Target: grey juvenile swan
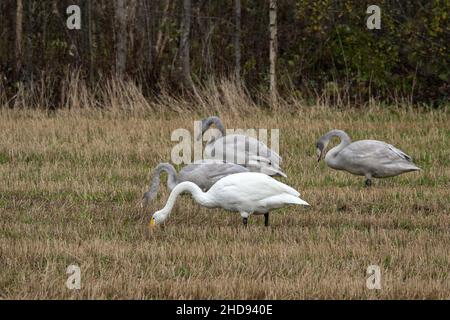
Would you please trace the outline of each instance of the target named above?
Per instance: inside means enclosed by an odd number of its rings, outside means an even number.
[[[173,166],[168,163],[161,163],[153,170],[151,182],[149,191],[145,192],[142,201],[142,206],[145,206],[157,196],[160,180],[160,175],[164,170],[168,175],[168,187],[171,192],[177,185],[182,182],[189,181],[194,183],[205,191],[209,190],[213,184],[222,178],[229,175],[249,171],[247,168],[236,164],[222,161],[208,160],[203,160],[188,165],[181,169],[178,174]]]
[[[337,137],[341,140],[340,144],[327,152],[325,156],[325,161],[328,166],[337,170],[344,170],[356,175],[365,176],[366,180],[365,183],[367,187],[371,186],[371,178],[382,178],[395,176],[407,172],[421,170],[412,161],[411,157],[406,154],[402,151],[387,143],[375,140],[363,140],[352,142],[349,136],[343,130],[332,130],[319,139],[316,144],[317,150],[318,161],[320,161],[329,142],[333,137]]]
[[[224,127],[220,119],[216,116],[212,116],[202,120],[202,135],[213,123],[221,133],[223,135],[216,139],[211,139],[205,147],[204,154],[204,158],[209,159],[225,160],[243,165],[253,172],[260,172],[271,176],[278,175],[286,177],[286,174],[281,170],[280,166],[282,159],[276,152],[269,148],[262,142],[252,137],[239,134],[234,134],[226,135]],[[200,135],[197,139],[201,139]]]

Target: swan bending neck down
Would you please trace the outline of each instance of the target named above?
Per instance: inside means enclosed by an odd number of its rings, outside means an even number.
[[[230,211],[238,211],[243,219],[244,225],[247,225],[247,219],[252,214],[265,214],[265,225],[268,225],[269,210],[280,208],[286,205],[295,204],[309,206],[309,203],[299,198],[300,194],[292,188],[262,173],[248,172],[244,172],[226,176],[215,183],[207,192],[203,192],[198,186],[190,182],[183,182],[177,185],[172,191],[164,208],[154,213],[150,222],[150,226],[154,226],[163,223],[168,217],[178,196],[183,192],[187,192],[191,193],[196,202],[203,206],[210,208],[220,207]]]
[[[215,116],[211,116],[207,118],[206,118],[201,121],[202,130],[201,133],[197,139],[198,140],[202,139],[201,138],[202,133],[203,134],[214,124],[216,127],[220,132],[222,136],[225,136],[226,134],[225,129],[219,117]]]
[[[318,154],[318,162],[323,158],[323,152],[326,148],[330,141],[333,137],[337,137],[341,140],[340,144],[328,151],[326,155],[326,158],[330,159],[335,157],[338,153],[352,142],[350,138],[347,133],[341,130],[334,129],[330,131],[322,137],[320,139],[317,143],[317,149],[321,151]]]
[[[167,182],[169,190],[173,190],[177,184],[178,180],[177,173],[175,169],[171,164],[167,163],[160,163],[154,170],[152,174],[151,182],[149,191],[144,193],[143,200],[144,204],[147,204],[154,199],[157,195],[159,187],[160,181],[160,175],[162,172],[166,172],[168,176],[168,180]]]
[[[192,195],[196,202],[203,206],[211,208],[217,207],[215,203],[209,196],[207,192],[203,192],[197,185],[191,182],[187,181],[179,184],[173,189],[166,203],[165,207],[154,214],[150,225],[163,223],[167,219],[171,212],[178,196],[183,193],[188,192]]]
[[[165,163],[161,163],[153,170],[152,179],[149,191],[145,192],[141,204],[142,207],[148,205],[157,195],[160,179],[160,174],[164,171],[168,173],[168,187],[170,191],[178,184],[185,181],[193,182],[203,190],[207,190],[219,180],[225,176],[237,173],[250,171],[246,168],[236,164],[222,161],[206,160],[201,160],[188,165],[184,167],[177,173],[175,169],[171,164]]]
[[[366,176],[366,187],[371,186],[371,178],[383,178],[395,176],[407,172],[421,170],[412,161],[411,157],[399,149],[385,142],[376,140],[361,140],[352,142],[349,136],[342,130],[332,130],[319,139],[316,144],[318,160],[319,162],[322,158],[328,144],[333,137],[339,137],[341,140],[340,144],[328,151],[325,156],[325,161],[328,166],[337,170],[344,170],[356,175]]]

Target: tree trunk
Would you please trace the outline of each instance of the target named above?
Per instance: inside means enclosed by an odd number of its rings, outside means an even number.
[[[123,79],[124,73],[125,73],[127,52],[127,43],[126,20],[126,15],[125,0],[116,0],[115,16],[116,20],[117,29],[116,34],[116,74],[119,79]]]
[[[183,0],[183,13],[181,29],[181,40],[180,44],[182,76],[184,85],[187,87],[192,88],[193,86],[193,82],[191,77],[190,62],[190,36],[189,38],[190,33],[191,13],[191,0]]]
[[[270,46],[270,69],[269,73],[270,77],[270,93],[272,106],[276,104],[277,100],[277,94],[276,71],[277,49],[277,0],[269,0],[270,2],[269,10]]]
[[[88,72],[88,78],[90,83],[94,82],[93,81],[94,66],[93,57],[92,29],[93,25],[92,16],[92,0],[85,0],[81,3],[83,4],[82,11],[83,9],[82,20],[82,47],[83,45],[82,52],[82,59],[80,63]]]
[[[22,67],[23,49],[22,43],[23,35],[23,1],[21,0],[17,0],[16,17],[16,27],[15,34],[16,32],[15,50],[16,70],[15,68],[16,76],[17,77],[20,75]]]
[[[170,7],[170,1],[166,0],[162,14],[161,22],[158,31],[155,48],[155,51],[158,59],[161,57],[165,47],[167,41],[167,37],[166,35],[163,39],[164,34],[164,30],[168,19],[168,14]]]
[[[148,5],[147,1],[143,0],[145,1],[142,1],[143,13],[143,18],[144,20],[147,39],[146,39],[148,44],[147,47],[144,46],[147,58],[148,68],[150,71],[153,67],[153,63],[152,58],[153,58],[152,31],[151,22],[152,16],[152,12]]]
[[[36,7],[36,3],[32,1],[26,1],[25,4],[26,6],[24,10],[24,16],[28,18],[25,24],[25,28],[24,35],[26,39],[26,47],[24,51],[24,61],[26,61],[24,68],[23,76],[27,81],[31,81],[33,79],[34,67],[33,55],[34,55],[33,39],[33,35],[35,32],[35,18],[36,16],[35,11]]]
[[[235,60],[235,79],[238,86],[240,86],[241,82],[241,0],[235,0],[235,31],[234,38]]]
[[[92,10],[92,0],[87,0],[87,10],[88,16],[87,14],[88,26],[88,42],[89,62],[89,81],[92,85],[93,82],[94,70],[94,61],[93,42],[92,31],[93,27]]]

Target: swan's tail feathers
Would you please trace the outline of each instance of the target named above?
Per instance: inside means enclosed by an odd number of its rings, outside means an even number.
[[[304,200],[300,198],[296,198],[297,200],[296,204],[302,205],[306,207],[310,207],[310,204],[305,201]]]
[[[265,174],[269,175],[270,176],[280,176],[286,178],[287,178],[287,176],[284,172],[279,169],[278,169],[271,167],[262,167],[260,171]]]
[[[405,167],[405,171],[407,172],[416,171],[421,171],[422,169],[414,164],[412,163],[410,164],[409,165]]]
[[[309,207],[310,205],[309,203],[297,196],[295,196],[288,194],[290,195],[285,195],[284,198],[285,203],[294,204],[302,205],[306,207]]]
[[[273,196],[266,199],[266,203],[265,203],[268,207],[275,208],[280,208],[286,205],[293,204],[302,205],[307,207],[310,206],[307,202],[298,197],[291,194],[282,194],[274,196]]]

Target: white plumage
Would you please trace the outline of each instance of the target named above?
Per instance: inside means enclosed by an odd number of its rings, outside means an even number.
[[[194,183],[199,186],[202,190],[207,190],[215,183],[222,178],[228,175],[241,172],[247,172],[250,170],[237,164],[223,161],[205,160],[201,160],[188,165],[184,167],[177,173],[173,165],[166,163],[160,163],[153,171],[151,180],[150,189],[143,195],[142,206],[148,205],[157,195],[159,187],[161,172],[165,171],[168,175],[167,184],[170,191],[178,184],[185,181],[189,181]]]
[[[177,185],[172,191],[164,208],[156,212],[152,217],[150,224],[157,225],[165,221],[168,217],[175,203],[177,196],[184,192],[189,192],[200,205],[210,208],[220,207],[227,210],[239,212],[245,225],[249,216],[253,214],[264,214],[266,227],[268,224],[268,217],[269,211],[291,204],[296,204],[310,206],[307,202],[299,198],[300,194],[294,189],[262,173],[249,172],[233,174],[225,177],[214,184],[207,192],[203,192],[198,186],[190,182],[184,182]]]

